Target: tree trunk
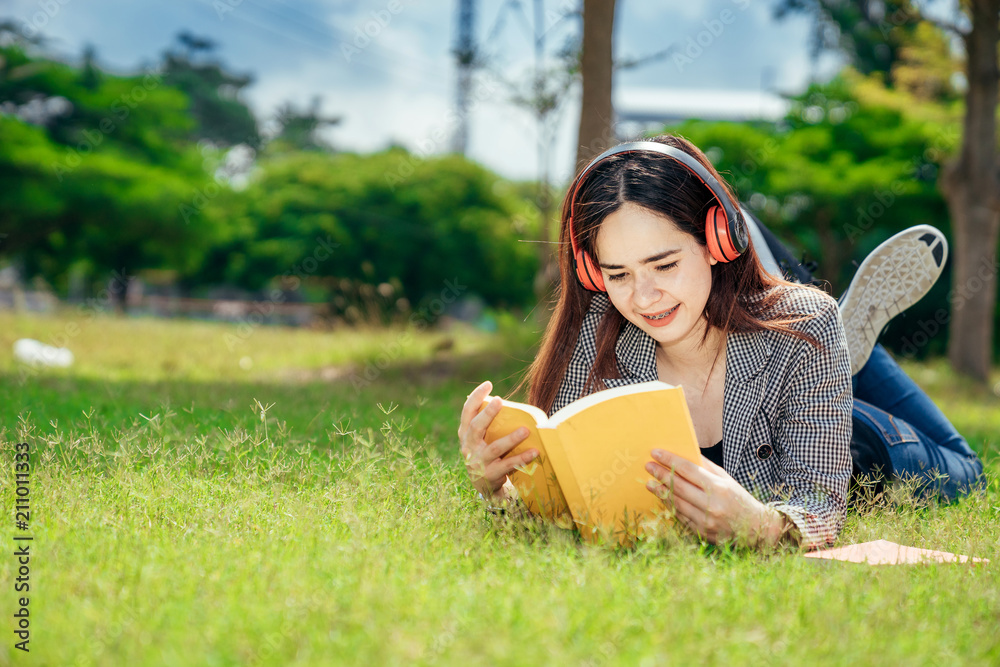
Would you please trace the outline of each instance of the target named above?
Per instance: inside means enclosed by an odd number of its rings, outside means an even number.
[[[849,251],[845,250],[845,243],[836,236],[833,227],[834,213],[828,208],[820,206],[813,219],[813,224],[819,238],[821,251],[818,255],[819,275],[830,284],[831,295],[837,296],[842,293],[841,278],[842,267],[850,260]]]
[[[971,0],[972,29],[964,38],[968,61],[967,68],[968,86],[962,143],[959,157],[947,167],[942,184],[953,225],[953,290],[951,296],[949,359],[956,370],[983,382],[987,381],[991,367],[993,326],[997,289],[997,251],[1000,238],[1000,164],[998,160],[996,118],[1000,77],[997,49],[1000,42],[1000,0]]]
[[[588,161],[616,142],[612,132],[612,84],[613,54],[612,49],[615,0],[583,0],[583,33],[581,63],[582,85],[581,115],[580,120],[576,161],[577,170],[581,169]]]

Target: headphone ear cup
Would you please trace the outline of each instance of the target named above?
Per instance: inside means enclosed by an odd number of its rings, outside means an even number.
[[[578,278],[584,288],[591,291],[604,292],[606,291],[601,271],[594,263],[588,253],[579,248],[574,258],[574,264]]]
[[[745,234],[741,235],[741,230],[734,227],[740,225],[739,221],[729,221],[723,208],[719,206],[714,206],[709,209],[706,219],[706,243],[710,253],[717,261],[725,263],[737,259],[746,247]]]

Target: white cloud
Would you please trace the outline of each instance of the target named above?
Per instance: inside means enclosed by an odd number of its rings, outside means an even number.
[[[323,114],[344,116],[342,124],[328,130],[332,143],[347,150],[380,150],[393,140],[414,149],[429,146],[443,152],[450,148],[448,115],[454,108],[456,77],[451,50],[455,40],[456,3],[401,0],[401,11],[391,14],[389,0],[362,0],[336,3],[324,0],[244,0],[220,20],[210,0],[135,3],[131,0],[66,0],[57,14],[47,19],[42,34],[55,40],[60,52],[77,57],[85,44],[96,44],[100,62],[136,70],[142,62],[156,61],[182,28],[212,38],[219,43],[218,54],[234,72],[253,72],[256,82],[245,91],[248,100],[263,119],[286,100],[305,107],[316,94],[323,96]],[[627,0],[621,3],[616,28],[616,54],[644,56],[704,29],[704,21],[731,7],[737,18],[692,66],[681,72],[668,60],[616,74],[615,85],[618,92],[641,88],[759,90],[765,68],[773,70],[776,90],[798,91],[815,75],[826,76],[837,63],[829,58],[815,66],[807,60],[808,20],[801,16],[776,24],[770,18],[769,4],[758,0],[740,9],[742,1],[663,3]],[[502,89],[476,105],[470,117],[470,157],[507,176],[524,180],[537,177],[536,129],[528,113],[507,103],[508,93]],[[482,0],[478,6],[477,35],[484,53],[493,54],[493,66],[508,73],[525,72],[532,61],[529,2],[517,10],[505,0]],[[572,176],[579,111],[577,89],[565,104],[555,144],[549,154],[554,182],[564,182]],[[42,8],[42,0],[7,0],[8,14],[27,21]],[[546,33],[548,51],[555,51],[574,27],[573,18]],[[341,46],[353,43],[359,33],[370,40],[348,61]],[[558,11],[565,0],[547,0],[545,8]]]

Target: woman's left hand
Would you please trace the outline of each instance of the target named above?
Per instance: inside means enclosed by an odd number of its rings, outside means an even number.
[[[763,543],[777,543],[785,519],[775,510],[757,500],[722,468],[709,460],[703,458],[704,468],[664,450],[655,449],[651,451],[653,461],[646,464],[646,470],[658,481],[650,480],[646,488],[675,510],[676,518],[702,538],[714,544],[731,541],[747,546],[757,546]]]

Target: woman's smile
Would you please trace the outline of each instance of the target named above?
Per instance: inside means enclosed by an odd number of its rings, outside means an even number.
[[[674,318],[674,316],[680,306],[680,303],[671,308],[652,315],[641,314],[644,319],[652,326],[660,327],[669,324]]]

